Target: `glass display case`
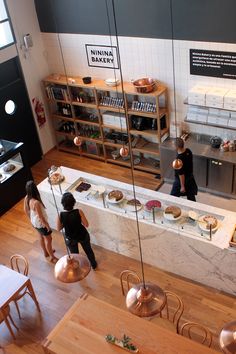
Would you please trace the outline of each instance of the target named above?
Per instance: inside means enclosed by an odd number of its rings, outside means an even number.
[[[25,150],[23,142],[17,143],[1,139],[0,140],[0,191],[1,195],[0,202],[0,215],[1,215],[8,210],[25,195],[25,185],[28,180],[32,179],[32,175],[27,160],[25,156]]]

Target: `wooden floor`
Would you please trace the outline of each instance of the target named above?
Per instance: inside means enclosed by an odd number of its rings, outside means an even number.
[[[23,254],[28,258],[30,265],[30,276],[42,310],[41,316],[39,315],[30,297],[20,300],[20,307],[23,320],[19,320],[14,306],[11,307],[13,317],[20,330],[17,334],[17,339],[13,342],[4,324],[0,325],[0,345],[5,346],[5,352],[17,354],[30,353],[43,353],[40,343],[47,335],[74,302],[83,292],[87,292],[103,300],[125,309],[124,300],[121,294],[119,280],[119,275],[121,271],[128,268],[140,272],[140,262],[117,254],[99,247],[94,247],[99,266],[97,271],[92,271],[83,281],[73,284],[66,284],[56,281],[53,274],[53,265],[44,258],[40,250],[36,234],[23,212],[23,205],[22,201],[0,218],[0,263],[8,265],[10,256],[15,253]],[[208,326],[214,334],[214,348],[217,348],[217,339],[218,333],[223,324],[236,318],[236,307],[235,298],[167,273],[151,266],[145,265],[145,278],[157,284],[163,288],[176,292],[182,299],[185,305],[183,321],[196,321]],[[45,178],[47,170],[52,164],[68,166],[129,183],[130,179],[130,170],[79,157],[57,152],[53,150],[40,162],[33,169],[33,174],[37,183]],[[136,184],[150,188],[155,189],[157,185],[155,177],[141,172],[135,175]],[[53,236],[55,248],[58,256],[65,255],[65,248],[61,235],[55,232]]]

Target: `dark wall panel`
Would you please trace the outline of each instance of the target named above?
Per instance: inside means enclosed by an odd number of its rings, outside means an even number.
[[[198,41],[207,41],[236,43],[236,23],[235,19],[236,9],[236,0],[172,0],[173,12],[173,20],[174,38],[178,39]],[[42,32],[53,32],[110,35],[108,23],[105,0],[35,0],[35,4],[38,16],[40,27]],[[133,36],[153,38],[162,38],[167,39],[172,37],[170,18],[170,0],[114,0],[117,23],[118,34],[124,36]],[[111,0],[107,0],[111,19],[112,18],[111,7]],[[114,24],[111,20],[111,33],[114,34]]]
[[[72,33],[106,35],[115,34],[115,30],[113,18],[112,5],[112,1],[108,0],[106,5],[106,0],[35,0],[35,4],[40,26],[42,32],[49,32]],[[156,38],[171,38],[170,15],[169,6],[169,0],[114,0],[118,34],[124,36],[132,36]],[[107,10],[109,15],[108,21]]]
[[[0,139],[4,139],[16,142],[25,142],[26,155],[30,166],[41,160],[42,152],[36,127],[24,80],[22,74],[18,58],[14,58],[0,65]],[[5,103],[9,100],[13,100],[15,103],[17,108],[14,114],[10,115],[5,112]]]
[[[229,42],[236,43],[236,23],[235,19],[236,13],[236,0],[181,0],[173,1],[173,14],[174,34],[174,38],[177,39],[201,41],[224,42]]]

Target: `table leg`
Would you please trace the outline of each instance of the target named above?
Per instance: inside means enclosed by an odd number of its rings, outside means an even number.
[[[32,284],[29,278],[27,282],[27,287],[31,296],[34,301],[37,308],[39,312],[41,312],[40,307],[35,294]]]
[[[5,314],[4,310],[0,309],[0,312],[2,316],[3,317],[7,327],[13,338],[13,339],[17,339],[16,338],[10,324],[6,315]]]

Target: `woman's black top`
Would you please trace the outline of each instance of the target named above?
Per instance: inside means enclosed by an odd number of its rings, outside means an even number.
[[[183,162],[183,166],[181,169],[177,170],[175,170],[175,175],[176,177],[180,175],[185,175],[185,177],[189,177],[192,176],[193,172],[193,160],[192,153],[190,149],[186,148],[184,152],[179,154],[177,154],[177,159],[179,159]]]
[[[80,241],[84,240],[87,234],[87,232],[86,228],[82,225],[81,221],[81,217],[78,209],[74,209],[70,211],[61,212],[60,215],[60,220],[65,230],[65,235],[67,239]]]

